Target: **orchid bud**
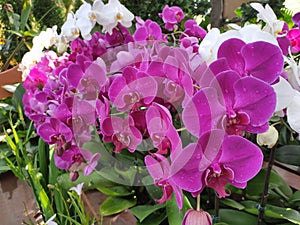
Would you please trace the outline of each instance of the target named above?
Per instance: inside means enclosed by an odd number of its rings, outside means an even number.
[[[265,145],[269,148],[271,148],[277,143],[278,137],[278,133],[277,129],[273,126],[269,126],[269,130],[264,133],[260,134],[257,135],[257,143],[261,146]]]
[[[201,208],[199,211],[192,209],[191,209],[187,211],[184,217],[184,219],[182,225],[200,225],[198,224],[205,225],[212,225],[212,219],[209,213],[204,211]]]

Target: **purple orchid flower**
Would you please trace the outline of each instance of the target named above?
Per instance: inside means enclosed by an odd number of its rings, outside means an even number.
[[[26,78],[23,84],[23,87],[28,90],[32,90],[34,92],[35,89],[43,90],[42,89],[47,81],[47,77],[44,71],[39,69],[40,68],[34,67],[36,68],[31,69],[29,74]]]
[[[134,40],[130,33],[130,31],[126,28],[120,24],[119,23],[116,29],[115,27],[112,31],[112,34],[106,33],[105,36],[106,41],[108,42],[110,46],[112,46],[120,44],[126,44],[133,41]]]
[[[100,65],[96,62],[83,61],[81,65],[77,64],[73,64],[69,66],[66,72],[67,81],[71,88],[73,88],[78,89],[78,90],[85,99],[90,99],[95,100],[103,87],[105,86],[108,79],[107,80],[105,69],[100,63]]]
[[[238,188],[245,188],[248,181],[254,177],[259,171],[262,165],[263,156],[259,147],[246,139],[239,136],[226,136],[223,130],[212,130],[202,135],[197,142],[189,145],[178,155],[171,165],[171,172],[174,183],[184,190],[191,192],[195,196],[201,193],[204,187],[209,187],[214,189],[220,198],[228,196],[225,189],[225,185],[229,183]]]
[[[84,160],[83,156],[80,150],[77,146],[71,146],[68,150],[64,151],[60,156],[56,154],[54,154],[54,158],[55,164],[59,169],[68,170],[70,169],[72,165],[77,164],[77,167],[81,165],[81,164]]]
[[[181,147],[181,141],[177,131],[173,125],[171,115],[168,109],[161,105],[154,102],[147,110],[145,114],[147,127],[149,135],[153,142],[153,145],[158,149],[157,154],[167,154],[170,148],[170,152],[174,152],[178,147]]]
[[[224,115],[226,114],[226,107],[218,101],[219,97],[217,91],[212,87],[205,87],[196,93],[190,100],[186,105],[182,113],[182,117],[183,123],[188,131],[193,135],[199,137],[204,133],[208,131],[217,127],[221,128],[222,127]]]
[[[134,152],[139,144],[142,142],[142,135],[138,129],[134,126],[134,122],[131,116],[129,115],[123,120],[122,118],[113,116],[114,117],[109,117],[103,120],[101,124],[101,131],[103,135],[103,141],[108,142],[113,142],[115,146],[115,152],[118,153],[124,148],[128,148],[129,152]]]
[[[226,116],[225,127],[227,134],[231,134],[242,135],[244,131],[255,133],[261,133],[267,131],[268,127],[268,120],[270,119],[274,112],[276,104],[276,95],[272,87],[268,84],[254,77],[240,77],[238,73],[229,70],[218,74],[211,84],[212,87],[215,87],[218,92],[219,99],[222,104],[226,106]]]
[[[190,74],[192,73],[189,63],[189,55],[185,49],[177,48],[171,48],[167,46],[158,46],[157,50],[158,54],[157,53],[158,58],[152,60],[147,69],[147,73],[154,77],[159,85],[159,91],[157,96],[161,98],[174,105],[183,102],[182,105],[192,96],[193,92],[193,81]]]
[[[196,37],[184,37],[180,39],[180,46],[181,48],[185,48],[186,49],[191,51],[189,52],[196,53],[197,53],[199,49],[198,40]]]
[[[97,165],[101,155],[98,153],[93,154],[87,150],[86,149],[82,149],[77,146],[72,145],[68,150],[67,150],[63,152],[61,156],[59,156],[56,154],[54,155],[55,165],[60,169],[68,170],[73,169],[71,170],[76,171],[80,166],[84,164],[83,172],[85,176],[87,176],[92,173],[95,168]]]
[[[49,121],[42,124],[37,128],[37,132],[44,141],[50,144],[58,144],[58,148],[62,147],[63,146],[72,140],[73,136],[73,134],[70,128],[62,122],[59,120],[55,118],[50,118]]]
[[[155,97],[157,92],[157,84],[154,78],[151,77],[145,73],[141,72],[136,69],[132,67],[128,66],[124,70],[122,75],[117,76],[112,82],[110,86],[108,91],[108,95],[111,101],[119,111],[135,110],[135,106],[141,104],[141,105],[145,104],[147,105],[151,103]]]
[[[145,42],[146,43],[149,41],[155,41],[153,40],[160,41],[165,41],[164,37],[163,36],[162,31],[159,25],[155,22],[149,19],[145,21],[138,17],[136,17],[136,19],[138,22],[136,26],[136,30],[133,37],[134,39],[134,41],[141,43]]]
[[[163,20],[165,24],[165,28],[170,31],[174,31],[173,30],[178,28],[177,23],[181,22],[184,18],[184,14],[181,8],[177,6],[173,6],[169,7],[170,6],[166,5],[163,10],[159,15]]]
[[[300,27],[300,12],[297,12],[292,18],[293,23],[299,27]]]
[[[183,203],[183,195],[182,191],[170,178],[170,165],[168,160],[164,156],[157,154],[153,154],[153,156],[147,155],[145,158],[145,163],[148,170],[154,181],[156,186],[162,188],[163,194],[161,198],[155,200],[160,204],[172,198],[172,193],[174,192],[179,209],[182,209]]]
[[[294,28],[290,30],[289,29],[287,36],[288,40],[289,39],[291,46],[291,52],[294,53],[298,53],[300,50],[300,32],[299,28]]]
[[[239,39],[233,38],[227,40],[223,42],[218,51],[218,60],[214,61],[210,66],[210,68],[215,75],[226,70],[235,70],[241,77],[248,76],[252,76],[260,79],[270,84],[277,80],[279,76],[283,70],[284,61],[281,49],[277,46],[274,45],[267,42],[260,41],[254,42],[247,44]]]
[[[101,154],[99,153],[92,154],[91,152],[85,149],[81,149],[81,153],[86,162],[85,163],[83,171],[84,176],[87,176],[93,172],[96,167],[101,156]]]
[[[195,37],[203,40],[207,33],[206,30],[199,26],[198,25],[196,21],[191,19],[186,21],[185,20],[184,26],[185,28],[184,33],[189,36],[191,37]],[[180,37],[182,38],[185,36],[183,35]]]

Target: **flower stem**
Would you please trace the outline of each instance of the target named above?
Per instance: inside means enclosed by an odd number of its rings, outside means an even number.
[[[217,195],[215,193],[215,217],[218,218],[219,216],[219,199]]]
[[[200,211],[200,193],[197,197],[197,211]]]
[[[13,51],[10,55],[9,57],[3,66],[1,70],[2,71],[4,71],[8,69],[10,62],[13,58],[23,45],[25,42],[24,38],[21,39],[21,40]]]
[[[260,203],[258,207],[259,212],[258,215],[257,225],[260,225],[263,219],[265,206],[266,204],[269,191],[269,185],[270,177],[271,173],[275,158],[275,156],[276,144],[274,147],[270,149],[270,155],[268,161],[268,165],[266,174],[264,183],[264,187]]]

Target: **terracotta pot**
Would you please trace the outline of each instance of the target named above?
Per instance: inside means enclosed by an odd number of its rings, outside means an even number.
[[[12,93],[11,93],[7,91],[2,88],[3,85],[9,85],[21,82],[22,78],[22,72],[20,71],[18,71],[18,65],[12,68],[7,70],[0,73],[0,99],[7,97],[12,96]]]

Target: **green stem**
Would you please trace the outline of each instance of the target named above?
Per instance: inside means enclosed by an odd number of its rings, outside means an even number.
[[[200,193],[197,197],[197,211],[200,211]]]
[[[25,42],[24,38],[22,38],[20,42],[19,42],[17,46],[7,60],[3,66],[1,70],[2,71],[8,70],[7,69],[9,66],[10,61],[11,61],[17,52],[22,47]]]
[[[219,199],[215,193],[215,217],[218,218],[219,216],[219,202],[220,204]]]
[[[270,155],[268,161],[268,165],[266,174],[264,183],[264,187],[263,192],[261,198],[260,204],[258,207],[259,212],[258,215],[257,225],[260,225],[262,222],[264,215],[264,211],[267,200],[268,195],[269,191],[269,185],[270,177],[272,169],[275,160],[275,156],[276,144],[274,147],[270,149]]]

